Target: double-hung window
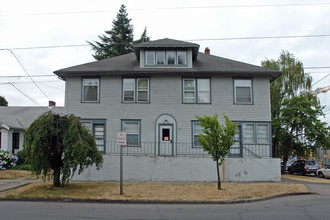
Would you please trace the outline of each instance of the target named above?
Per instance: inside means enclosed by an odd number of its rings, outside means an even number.
[[[234,79],[234,102],[237,104],[252,104],[252,79]]]
[[[193,121],[192,123],[192,127],[193,143],[193,147],[201,147],[199,140],[198,142],[198,137],[202,134],[202,130],[201,126],[200,126],[198,121]]]
[[[211,102],[210,85],[210,79],[202,79],[187,78],[183,79],[183,103],[209,103]]]
[[[106,149],[106,139],[105,137],[106,133],[105,128],[106,130],[105,124],[106,126],[106,121],[102,119],[94,119],[96,120],[90,119],[82,119],[81,122],[82,126],[84,126],[86,130],[92,134],[93,134],[98,151],[105,153]]]
[[[82,101],[85,102],[99,102],[99,79],[97,78],[83,78],[82,81]]]
[[[147,65],[155,65],[155,51],[146,51],[145,53],[146,55],[146,59],[145,57],[146,61],[145,60],[146,64]]]
[[[243,124],[243,143],[247,144],[251,144],[255,143],[255,124],[253,123],[247,123]]]
[[[269,124],[267,123],[260,123],[246,122],[248,123],[243,123],[243,143],[248,144],[269,144],[270,135],[269,134]]]
[[[260,144],[269,144],[269,137],[268,124],[266,124],[260,123],[262,124],[258,124],[256,125],[257,133],[257,143]]]
[[[149,79],[147,78],[124,78],[123,81],[123,102],[149,102]]]
[[[127,144],[127,146],[140,146],[140,120],[122,120],[122,131],[126,132]]]

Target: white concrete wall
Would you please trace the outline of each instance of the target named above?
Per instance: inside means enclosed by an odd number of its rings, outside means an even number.
[[[204,182],[217,181],[216,168],[215,162],[210,158],[182,157],[154,157],[132,156],[124,156],[123,169],[124,181],[141,181],[156,182],[160,181],[165,182],[177,181]],[[271,158],[266,159],[240,158],[227,158],[225,162],[225,181],[280,181],[280,160]],[[120,160],[119,156],[115,156],[103,155],[104,161],[103,167],[98,172],[94,167],[90,167],[84,171],[81,175],[76,174],[73,180],[104,181],[120,181]],[[223,181],[223,167],[220,167],[221,174],[221,178]]]

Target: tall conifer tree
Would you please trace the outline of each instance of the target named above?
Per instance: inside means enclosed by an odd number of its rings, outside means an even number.
[[[133,25],[130,24],[131,20],[128,16],[125,5],[121,5],[121,6],[117,15],[117,19],[112,21],[112,29],[104,32],[106,33],[98,36],[101,41],[95,41],[95,43],[88,42],[92,48],[96,52],[93,56],[96,60],[100,60],[117,56],[122,55],[133,52],[133,38],[134,38],[133,31]],[[140,40],[135,42],[142,42],[149,41],[149,37],[146,36],[146,28],[142,35]]]

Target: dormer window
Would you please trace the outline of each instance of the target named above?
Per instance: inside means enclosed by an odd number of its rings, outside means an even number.
[[[186,66],[187,64],[187,58],[186,51],[182,50],[178,51],[172,50],[146,50],[145,53],[145,65],[148,66]]]

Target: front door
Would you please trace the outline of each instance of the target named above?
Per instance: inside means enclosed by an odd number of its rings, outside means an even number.
[[[159,155],[164,156],[172,156],[173,154],[173,125],[159,125],[159,136],[160,134],[159,141]]]

